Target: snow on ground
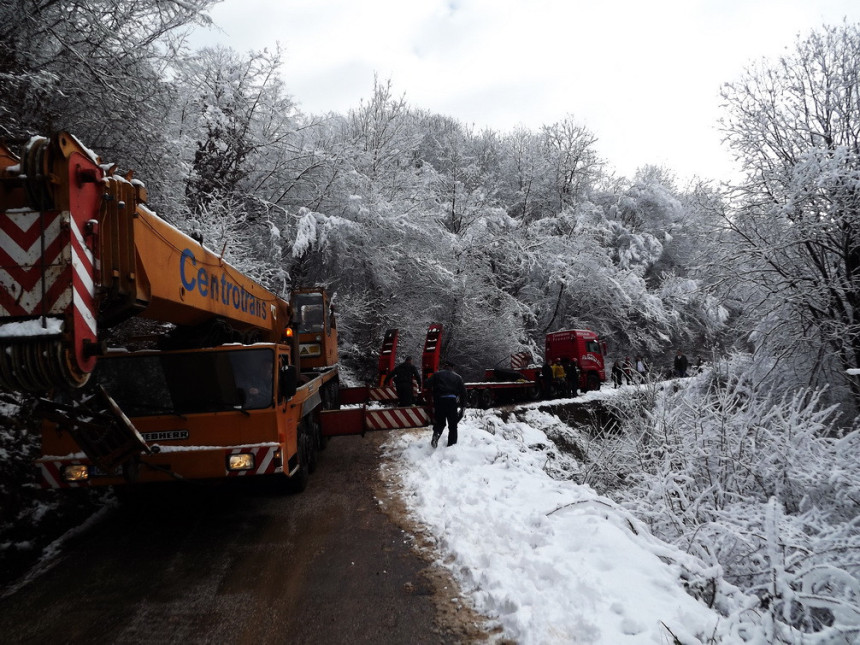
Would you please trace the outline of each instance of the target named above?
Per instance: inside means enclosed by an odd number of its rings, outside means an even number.
[[[548,477],[543,468],[555,447],[538,428],[560,423],[557,418],[530,405],[521,410],[521,422],[512,417],[504,422],[497,412],[469,410],[460,425],[460,438],[456,447],[446,447],[446,434],[435,451],[430,445],[430,429],[394,436],[385,443],[388,458],[383,473],[401,479],[403,496],[412,515],[436,541],[438,562],[451,570],[476,610],[502,624],[505,636],[523,645],[555,643],[623,644],[705,642],[714,634],[719,615],[686,593],[682,585],[683,563],[696,567],[689,556],[651,536],[644,526],[612,501],[598,495],[590,487]]]

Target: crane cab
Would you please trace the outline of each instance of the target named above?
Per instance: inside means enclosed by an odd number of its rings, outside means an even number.
[[[326,292],[320,288],[294,290],[292,294],[293,325],[297,338],[299,363],[302,370],[331,367],[337,363],[337,332],[334,309]]]

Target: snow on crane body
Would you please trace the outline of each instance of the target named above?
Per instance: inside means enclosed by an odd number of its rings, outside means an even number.
[[[18,156],[0,145],[0,387],[12,391],[54,394],[53,400],[42,399],[39,411],[47,420],[39,466],[45,486],[71,487],[257,474],[289,474],[295,488],[304,488],[315,450],[323,442],[318,420],[320,409],[337,405],[337,334],[326,292],[310,288],[293,294],[298,310],[294,320],[292,306],[147,209],[145,186],[129,176],[120,177],[68,133],[60,133],[50,138],[33,137]],[[163,349],[135,352],[108,350],[101,332],[135,315],[176,325],[176,330],[161,340]]]

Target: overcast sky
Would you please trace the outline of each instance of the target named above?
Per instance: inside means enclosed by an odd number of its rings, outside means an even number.
[[[851,0],[225,0],[210,13],[219,29],[196,34],[193,45],[222,43],[242,52],[280,43],[286,52],[283,74],[287,89],[305,113],[346,112],[371,96],[375,72],[382,81],[391,80],[395,95],[403,95],[411,106],[451,116],[464,123],[505,133],[520,125],[535,130],[571,116],[597,135],[599,152],[622,174],[630,176],[643,164],[665,165],[683,177],[729,178],[733,167],[715,126],[720,114],[720,84],[737,79],[751,61],[779,56],[796,38],[824,25],[860,21],[860,1]]]

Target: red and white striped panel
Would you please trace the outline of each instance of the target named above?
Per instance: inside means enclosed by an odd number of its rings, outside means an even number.
[[[365,416],[365,425],[368,430],[402,429],[424,427],[431,424],[430,414],[425,408],[417,406],[382,409],[367,409]]]
[[[526,368],[532,361],[532,357],[531,353],[527,351],[524,351],[511,355],[511,369],[516,370]]]
[[[386,401],[397,400],[397,395],[395,387],[392,385],[384,387],[370,388],[368,394],[370,400],[375,401]]]
[[[275,473],[279,463],[275,459],[279,446],[273,445],[271,446],[259,446],[243,448],[237,448],[230,450],[227,454],[253,453],[255,466],[253,470],[235,471],[227,471],[227,476],[231,477],[251,475],[259,475]]]
[[[32,211],[7,211],[0,219],[0,316],[18,317],[33,316],[70,316],[69,325],[76,358],[81,371],[90,372],[94,364],[93,359],[84,353],[84,340],[96,341],[97,336],[95,313],[94,256],[84,238],[83,229],[88,221],[86,212],[82,211],[74,217],[70,212],[47,211],[43,213]]]
[[[0,219],[0,268],[0,316],[28,316],[63,314],[71,303],[71,292],[68,288],[71,282],[70,263],[63,223],[68,217],[57,211],[46,211],[42,219],[38,211],[8,211]],[[45,309],[42,308],[42,273],[44,267],[45,273]],[[44,254],[42,250],[42,235],[44,235]]]
[[[82,229],[87,222],[78,222],[73,216],[70,220],[71,232],[71,249],[72,265],[74,269],[74,290],[73,300],[76,319],[76,328],[85,330],[95,339],[97,332],[97,326],[94,314],[94,305],[95,286],[93,277],[94,273],[94,256],[85,239]],[[78,322],[77,318],[83,327],[77,327]]]
[[[80,464],[85,463],[81,460],[57,460],[59,461],[40,462],[38,463],[41,479],[41,484],[42,488],[51,488],[55,489],[66,488],[75,488],[87,486],[85,482],[68,482],[63,480],[60,473],[63,466],[68,465]]]
[[[368,395],[370,401],[394,401],[398,400],[396,389],[392,384],[388,386],[373,388],[369,388]],[[419,388],[417,383],[413,381],[413,393],[416,397],[420,392]]]

